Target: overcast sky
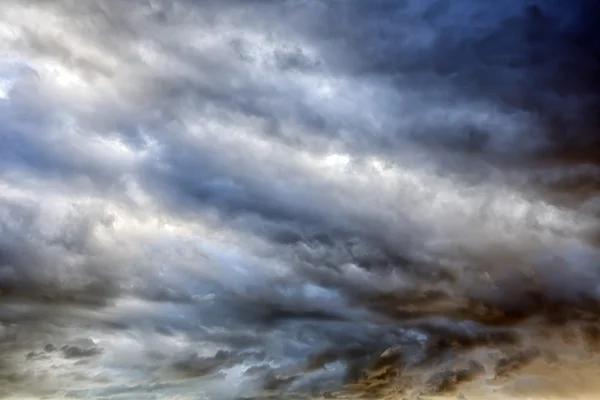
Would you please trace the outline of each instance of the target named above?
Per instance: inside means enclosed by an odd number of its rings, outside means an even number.
[[[600,310],[599,220],[600,148],[600,39],[594,30],[595,2],[440,0],[2,0],[0,16],[0,396],[136,399],[149,398],[234,399],[264,388],[285,392],[331,393],[358,379],[386,349],[401,347],[405,371],[421,371],[412,387],[435,387],[436,367],[467,362],[470,378],[479,379],[495,369],[479,358],[486,371],[473,367],[473,346],[508,354],[542,341],[537,327],[586,321]]]

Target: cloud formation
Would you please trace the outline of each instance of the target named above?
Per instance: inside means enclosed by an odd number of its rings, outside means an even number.
[[[444,393],[472,385],[486,388],[488,378],[505,379],[504,392],[525,390],[512,371],[539,367],[555,357],[570,357],[579,346],[594,353],[600,331],[593,321],[599,310],[598,188],[600,165],[595,152],[600,146],[599,37],[594,30],[594,2],[504,1],[494,5],[471,0],[455,1],[250,1],[134,0],[106,2],[7,0],[0,11],[0,141],[0,349],[6,356],[0,364],[0,396],[91,398],[248,398],[259,393],[320,395],[363,390]]]

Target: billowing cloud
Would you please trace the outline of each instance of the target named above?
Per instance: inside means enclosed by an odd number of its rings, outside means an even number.
[[[594,375],[584,356],[597,352],[600,270],[598,211],[600,86],[599,41],[594,28],[594,3],[453,1],[265,1],[119,0],[108,2],[5,0],[0,11],[0,265],[0,396],[42,398],[188,398],[233,399],[264,395],[350,396],[363,393],[446,393],[469,390],[480,395],[559,392],[575,382],[575,376],[559,388],[549,384],[553,362],[562,361],[583,376]],[[581,392],[597,390],[591,378],[575,388]]]

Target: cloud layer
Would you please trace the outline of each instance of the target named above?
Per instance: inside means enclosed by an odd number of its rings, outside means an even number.
[[[598,187],[599,180],[600,40],[594,29],[594,2],[511,1],[488,4],[472,1],[268,1],[119,0],[108,2],[6,0],[0,12],[0,232],[0,349],[0,395],[57,398],[198,398],[233,399],[259,392],[318,394],[372,390],[447,392],[491,377],[508,380],[513,371],[548,362],[554,357],[572,358],[579,347],[593,352],[600,332],[593,322],[599,310]],[[543,390],[510,379],[501,391]]]

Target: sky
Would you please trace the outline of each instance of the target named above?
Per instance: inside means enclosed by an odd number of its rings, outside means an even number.
[[[586,395],[597,390],[600,294],[600,34],[596,29],[600,12],[594,1],[352,0],[3,0],[0,14],[0,398],[137,399],[196,399],[225,400],[325,396],[453,395],[468,390],[488,396]],[[552,374],[566,364],[565,385],[558,388]]]

